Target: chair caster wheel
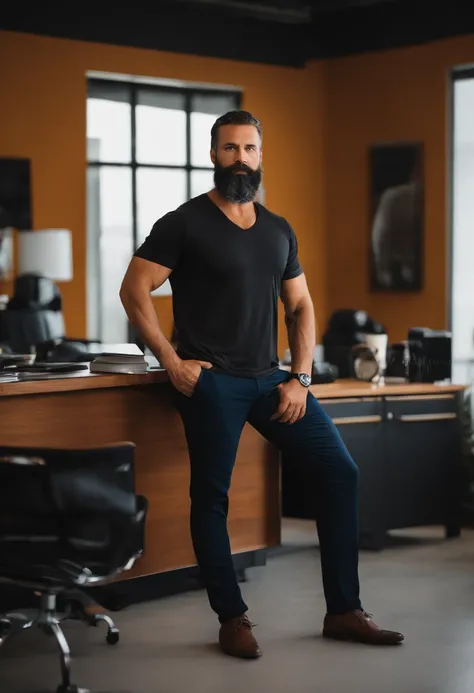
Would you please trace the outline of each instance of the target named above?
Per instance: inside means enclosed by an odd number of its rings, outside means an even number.
[[[120,636],[119,630],[117,628],[113,628],[108,631],[106,638],[107,643],[110,645],[115,645],[119,642]]]

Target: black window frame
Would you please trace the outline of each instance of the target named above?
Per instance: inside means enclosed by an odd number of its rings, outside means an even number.
[[[137,170],[141,168],[186,170],[186,196],[188,201],[191,197],[191,176],[193,171],[213,171],[212,163],[207,166],[196,166],[191,164],[191,118],[193,97],[198,96],[233,97],[236,110],[241,108],[242,95],[238,89],[211,88],[188,85],[179,86],[156,84],[146,82],[87,77],[87,99],[95,97],[89,93],[89,86],[92,82],[98,90],[102,86],[105,90],[113,85],[117,85],[121,88],[128,91],[129,98],[128,102],[131,107],[131,157],[129,162],[120,162],[101,160],[90,160],[87,156],[87,167],[124,167],[132,170],[132,239],[134,251],[138,244],[137,177]],[[186,119],[186,161],[185,165],[173,164],[142,163],[137,161],[136,154],[136,118],[137,94],[144,91],[166,93],[180,95],[184,100]]]

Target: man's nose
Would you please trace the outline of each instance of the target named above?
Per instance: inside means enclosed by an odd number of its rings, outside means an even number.
[[[236,149],[236,163],[242,163],[246,164],[247,160],[246,151],[244,147],[240,147]]]

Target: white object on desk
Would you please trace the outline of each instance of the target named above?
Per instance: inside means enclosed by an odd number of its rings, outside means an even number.
[[[112,354],[121,354],[142,356],[143,354],[142,350],[134,343],[119,343],[115,344],[103,343],[92,343],[88,345],[88,352],[92,354],[96,353],[99,354],[105,353]]]
[[[365,343],[374,350],[379,369],[382,376],[384,375],[386,368],[387,347],[388,341],[388,334],[365,334]]]

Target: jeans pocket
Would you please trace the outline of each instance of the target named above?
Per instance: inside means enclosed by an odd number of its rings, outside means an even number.
[[[201,386],[204,374],[206,369],[202,368],[201,367],[201,371],[196,382],[194,389],[191,395],[190,394],[190,399],[193,399],[196,395]]]

